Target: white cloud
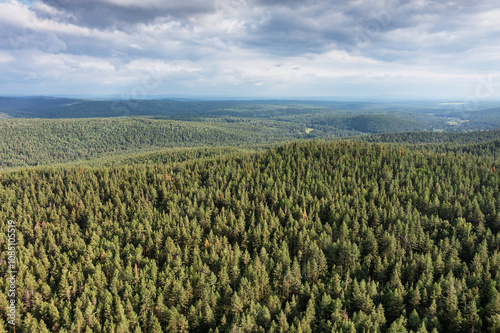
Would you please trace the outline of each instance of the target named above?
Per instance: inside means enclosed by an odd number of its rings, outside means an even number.
[[[481,75],[495,73],[500,46],[500,27],[496,23],[500,10],[490,5],[456,0],[453,4],[425,1],[407,2],[363,1],[292,1],[288,3],[251,0],[184,1],[180,2],[149,0],[142,2],[127,0],[90,0],[86,2],[69,2],[65,5],[51,7],[51,2],[39,0],[31,7],[16,1],[0,3],[0,68],[4,74],[0,82],[0,89],[12,94],[24,84],[23,89],[39,93],[68,89],[82,90],[105,89],[110,93],[125,93],[153,75],[159,79],[148,92],[152,94],[209,92],[221,94],[324,94],[342,92],[382,94],[387,88],[403,95],[408,88],[421,95],[435,94],[437,86],[446,94],[461,94],[465,86]]]
[[[0,53],[0,63],[2,63],[11,62],[15,60],[14,57],[7,53],[1,52]]]

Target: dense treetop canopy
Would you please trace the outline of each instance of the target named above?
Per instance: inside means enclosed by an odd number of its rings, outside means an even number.
[[[0,220],[3,226],[9,218],[16,222],[18,271],[16,300],[18,308],[17,332],[404,332],[496,332],[500,330],[500,168],[493,158],[447,150],[410,149],[393,144],[340,141],[328,142],[310,141],[288,143],[259,152],[188,153],[181,159],[166,157],[107,166],[50,166],[4,171],[0,173]],[[0,279],[0,331],[10,330],[7,320],[7,280]],[[1,276],[6,276],[6,252],[1,252]],[[0,243],[5,248],[8,236],[1,232]]]

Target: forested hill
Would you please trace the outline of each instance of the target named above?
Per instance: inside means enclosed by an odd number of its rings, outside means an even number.
[[[82,161],[89,161],[134,153],[157,151],[171,148],[231,146],[236,147],[265,147],[269,145],[298,139],[347,137],[356,135],[358,140],[395,143],[403,145],[429,143],[425,148],[443,152],[450,151],[467,152],[478,155],[500,156],[497,152],[499,148],[500,130],[459,133],[443,133],[426,131],[383,134],[368,136],[362,134],[413,129],[422,129],[422,125],[418,122],[396,118],[395,116],[374,114],[360,115],[345,113],[326,113],[319,114],[283,115],[266,119],[247,117],[196,117],[189,120],[156,119],[136,117],[67,119],[0,119],[0,168],[31,166]],[[469,143],[476,143],[476,147],[471,147]]]
[[[41,167],[0,173],[0,220],[15,220],[19,272],[17,276],[18,332],[380,332],[497,332],[500,328],[500,165],[479,157],[424,152],[376,143],[342,141],[326,143],[309,141],[287,144],[263,152],[202,158],[186,162],[137,164],[111,167]],[[7,279],[0,279],[0,331],[6,330]],[[0,265],[1,275],[6,276],[6,265]],[[0,241],[5,248],[6,238],[3,232]],[[7,255],[3,250],[0,257],[4,263]]]
[[[133,100],[85,99],[62,98],[42,96],[34,97],[0,97],[0,111],[11,117],[18,118],[84,118],[107,117],[140,116],[162,116],[166,117],[177,116],[223,116],[268,117],[284,115],[292,115],[336,109],[362,110],[367,111],[369,104],[373,110],[382,105],[362,103],[325,103],[310,101],[264,100],[259,101],[233,100],[207,101],[156,99],[158,100]]]
[[[412,149],[417,148],[428,151],[432,151],[442,153],[451,153],[466,154],[484,158],[492,158],[494,161],[500,159],[500,130],[493,130],[491,131],[480,131],[463,133],[429,132],[388,133],[357,137],[356,140],[371,142],[393,143]]]
[[[100,100],[45,97],[0,97],[0,118],[47,118],[51,119],[129,117],[154,117],[173,120],[194,120],[235,117],[246,119],[260,119],[289,122],[298,125],[310,127],[316,130],[345,130],[353,132],[374,133],[422,130],[468,131],[475,130],[491,130],[500,128],[500,108],[489,108],[475,111],[461,110],[448,106],[444,106],[437,102],[431,103],[424,101],[400,104],[392,102],[383,102],[375,103],[275,100],[241,100],[199,101],[158,99],[154,100]]]
[[[0,167],[18,167],[78,161],[89,161],[99,158],[148,151],[155,151],[167,148],[229,146],[251,146],[307,137],[307,133],[297,126],[268,121],[249,120],[244,122],[194,122],[137,118],[107,118],[105,119],[9,119],[0,122]]]
[[[402,143],[400,144],[432,144],[436,143],[445,144],[453,144],[457,145],[466,144],[477,144],[500,139],[500,129],[496,130],[468,132],[464,133],[436,132],[415,132],[393,133],[376,134],[374,135],[361,137],[364,141],[371,142]]]

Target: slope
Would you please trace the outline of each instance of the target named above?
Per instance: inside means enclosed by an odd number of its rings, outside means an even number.
[[[428,331],[447,332],[494,331],[500,323],[500,252],[500,173],[497,165],[486,159],[459,155],[454,156],[408,150],[381,144],[339,141],[330,143],[296,142],[263,152],[221,156],[184,162],[142,164],[114,167],[41,167],[1,173],[0,178],[0,219],[15,221],[19,272],[17,276],[19,332],[66,331],[220,332],[233,331],[278,332],[378,331],[383,332]],[[7,308],[6,280],[0,278],[0,308]],[[6,312],[0,313],[0,329],[6,327]]]

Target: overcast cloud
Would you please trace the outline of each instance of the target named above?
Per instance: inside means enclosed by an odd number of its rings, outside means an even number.
[[[204,95],[252,97],[337,96],[355,97],[376,96],[398,96],[460,99],[500,97],[500,24],[500,6],[493,1],[469,0],[442,1],[420,0],[357,0],[353,1],[299,0],[282,1],[246,0],[194,0],[172,1],[150,0],[68,0],[0,1],[0,95],[15,94],[116,94],[133,98],[145,95]]]

